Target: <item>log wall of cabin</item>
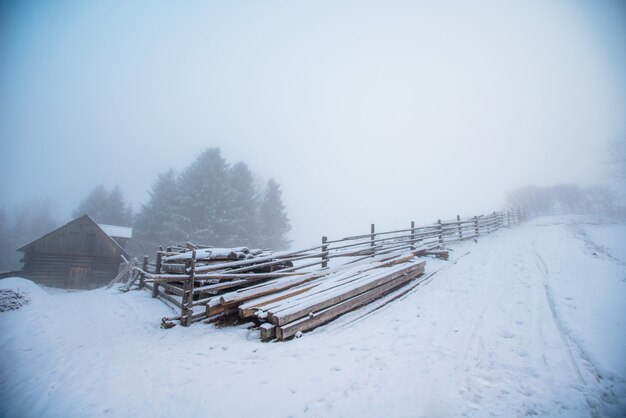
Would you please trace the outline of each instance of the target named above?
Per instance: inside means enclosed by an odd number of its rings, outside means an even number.
[[[46,286],[74,289],[92,289],[104,286],[118,273],[120,258],[100,257],[92,257],[69,255],[56,255],[36,253],[26,253],[24,260],[24,276]]]
[[[79,218],[28,246],[24,250],[23,266],[24,276],[44,285],[48,286],[75,289],[91,289],[104,286],[117,275],[120,259],[121,250],[112,239],[103,232],[97,225],[87,218]]]

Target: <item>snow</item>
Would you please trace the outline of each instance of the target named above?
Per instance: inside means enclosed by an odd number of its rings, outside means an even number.
[[[19,289],[30,301],[16,310],[0,312],[0,416],[34,416],[57,417],[109,416],[113,417],[230,416],[283,417],[291,416],[428,417],[546,416],[557,417],[623,416],[626,412],[626,304],[625,225],[593,218],[552,217],[542,218],[453,247],[449,261],[427,259],[427,274],[437,273],[403,297],[361,318],[354,312],[289,342],[260,343],[257,330],[251,331],[247,325],[220,328],[198,323],[189,328],[159,329],[160,318],[174,314],[165,304],[150,297],[150,292],[102,290],[49,294],[28,280],[13,278],[0,280],[0,289]]]
[[[208,248],[196,250],[196,259],[199,260],[232,259],[234,260],[246,258],[247,256],[258,255],[263,251],[257,250],[253,250],[252,252],[246,247],[236,247],[234,248]],[[188,251],[183,253],[165,257],[164,261],[191,260],[193,251]]]
[[[119,226],[103,224],[97,224],[105,233],[111,237],[120,238],[132,238],[132,228],[128,227]]]

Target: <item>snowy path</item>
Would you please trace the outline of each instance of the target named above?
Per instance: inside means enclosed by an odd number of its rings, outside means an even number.
[[[32,302],[19,310],[0,313],[0,370],[0,416],[79,416],[265,416],[360,417],[535,416],[568,417],[622,416],[626,414],[626,225],[572,222],[567,218],[545,218],[453,248],[452,259],[463,256],[457,263],[428,260],[427,274],[441,268],[428,283],[360,320],[351,313],[294,341],[263,344],[244,327],[217,329],[211,326],[177,327],[166,331],[158,329],[158,318],[171,314],[167,308],[144,292],[119,293],[103,291],[46,295],[30,283],[11,278],[0,282],[0,287],[21,287],[32,290]]]

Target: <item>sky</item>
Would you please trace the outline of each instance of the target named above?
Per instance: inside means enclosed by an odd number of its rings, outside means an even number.
[[[19,1],[3,1],[0,11],[0,204],[10,212],[35,198],[53,201],[60,220],[69,221],[70,213],[97,184],[118,185],[136,209],[147,200],[148,191],[159,172],[186,167],[204,147],[220,147],[230,163],[245,161],[262,179],[273,177],[281,184],[296,246],[317,243],[321,235],[335,237],[368,232],[371,222],[380,230],[460,216],[471,216],[503,208],[506,192],[530,184],[578,183],[584,185],[608,182],[609,142],[626,134],[626,3],[618,0],[492,1],[184,1]]]

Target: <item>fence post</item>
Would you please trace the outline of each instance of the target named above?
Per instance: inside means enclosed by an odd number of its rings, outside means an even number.
[[[140,274],[139,289],[143,289],[143,288],[145,284],[145,273],[143,273],[147,270],[148,262],[148,257],[146,254],[143,258],[142,269],[142,273]]]
[[[322,263],[321,267],[325,269],[328,265],[328,247],[326,243],[327,241],[327,237],[323,235],[322,240],[322,245],[321,249],[322,253]]]
[[[410,248],[411,250],[415,250],[415,222],[413,221],[411,221],[411,232],[410,241],[411,245]]]
[[[459,238],[459,240],[462,240],[463,238],[461,226],[460,219],[460,215],[457,215],[457,223]]]
[[[371,239],[370,248],[371,246],[372,250],[375,245],[375,241],[374,243],[375,237],[375,224],[372,223],[371,226]]]
[[[181,325],[187,327],[191,325],[193,312],[193,293],[195,276],[196,262],[196,250],[192,251],[191,267],[190,278],[183,281],[183,292],[181,314]]]
[[[511,225],[511,212],[509,209],[507,212],[507,225],[510,229]]]
[[[162,251],[158,251],[156,256],[155,273],[157,275],[161,273],[162,259],[162,255],[163,255]],[[152,295],[153,298],[157,298],[159,291],[158,286],[159,288],[159,283],[157,282],[153,282]]]
[[[443,242],[442,221],[441,223],[441,221],[439,218],[437,222],[438,224],[438,239],[440,244],[444,243]]]

